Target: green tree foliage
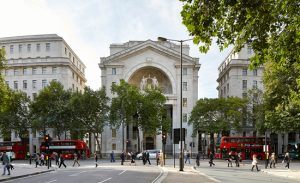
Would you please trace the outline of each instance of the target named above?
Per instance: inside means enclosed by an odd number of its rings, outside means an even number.
[[[8,88],[4,81],[4,79],[2,73],[6,72],[4,71],[6,62],[5,55],[5,51],[2,47],[0,50],[0,112],[3,111],[6,105],[5,102],[7,98],[8,94]]]
[[[255,54],[251,59],[251,67],[253,68],[265,63],[266,72],[264,76],[266,113],[266,127],[278,132],[289,131],[289,129],[299,129],[299,120],[300,76],[299,72],[300,56],[300,2],[293,0],[255,0],[251,1],[241,0],[222,0],[218,1],[196,0],[181,0],[184,4],[181,14],[183,18],[183,22],[194,39],[194,44],[200,44],[200,52],[207,52],[211,45],[213,38],[217,38],[217,43],[221,50],[231,45],[234,45],[235,51],[239,51],[245,44],[249,44],[253,49]]]
[[[43,132],[45,136],[47,133],[47,129],[52,128],[55,130],[57,135],[59,139],[63,132],[67,131],[70,126],[71,116],[71,112],[68,106],[69,101],[71,97],[71,92],[64,90],[63,86],[60,82],[52,81],[50,85],[41,90],[36,99],[32,102],[30,106],[32,119],[33,119],[33,127],[38,130]]]
[[[21,139],[22,140],[26,138],[28,138],[28,130],[31,126],[28,105],[30,101],[30,100],[25,93],[18,91],[9,90],[8,97],[8,99],[6,103],[6,109],[1,112],[0,113],[0,126],[2,133],[10,136],[12,131],[13,131],[18,134],[18,135]]]
[[[99,134],[101,134],[105,125],[108,120],[109,107],[108,105],[109,99],[107,96],[104,88],[95,91],[88,87],[85,87],[84,93],[76,93],[71,97],[70,107],[72,111],[72,123],[71,130],[74,131],[78,130],[80,134],[81,133],[90,133],[94,135],[95,139],[101,152],[101,149],[99,139]]]

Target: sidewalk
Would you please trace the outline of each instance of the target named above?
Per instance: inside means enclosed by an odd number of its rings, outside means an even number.
[[[297,164],[292,162],[291,164],[290,162],[290,169],[285,168],[285,162],[284,164],[280,163],[276,164],[276,168],[272,168],[271,170],[268,166],[268,169],[264,169],[264,167],[260,170],[265,173],[267,173],[276,176],[278,176],[293,179],[299,181],[300,181],[300,167],[298,162]]]
[[[0,182],[7,181],[7,180],[16,179],[28,176],[33,175],[44,173],[52,171],[54,171],[54,168],[47,169],[47,167],[45,166],[40,167],[39,165],[36,169],[34,164],[28,165],[30,164],[23,164],[15,163],[17,164],[13,164],[15,169],[11,170],[11,175],[4,175],[0,176]],[[1,175],[3,172],[3,166],[1,166]],[[6,172],[7,174],[7,171]]]

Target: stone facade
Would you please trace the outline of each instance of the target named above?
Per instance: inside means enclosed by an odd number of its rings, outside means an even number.
[[[180,46],[169,42],[160,42],[149,40],[144,41],[131,41],[120,44],[110,44],[110,56],[106,57],[102,57],[99,66],[101,70],[101,79],[102,85],[106,87],[107,95],[112,99],[111,88],[113,83],[118,84],[121,79],[142,89],[146,87],[153,87],[157,85],[163,89],[165,95],[168,99],[166,103],[168,114],[172,119],[172,129],[180,128],[180,73]],[[140,150],[151,149],[162,149],[162,139],[161,135],[144,136],[141,130],[139,135],[141,140],[139,145],[135,133],[138,130],[133,126],[128,126],[124,128],[124,140],[122,137],[122,128],[118,129],[112,129],[106,126],[102,138],[102,153],[107,154],[113,150],[117,153],[122,152],[123,140],[126,145],[126,150],[137,152],[140,144]],[[198,99],[198,71],[200,67],[199,59],[189,56],[189,45],[183,45],[183,115],[183,128],[187,129],[186,141],[185,142],[187,149],[190,142],[197,141],[191,137],[192,133],[192,127],[187,124],[188,115],[191,111]],[[173,153],[173,144],[172,146],[173,133],[169,133],[167,136],[166,153]],[[174,147],[177,154],[179,151],[178,144]]]

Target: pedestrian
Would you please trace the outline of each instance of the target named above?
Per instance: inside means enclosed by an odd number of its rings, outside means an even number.
[[[210,161],[209,159],[210,168],[213,164],[215,167],[215,164],[213,163],[214,157],[214,155],[211,151],[209,157]]]
[[[76,152],[74,154],[74,159],[73,168],[75,165],[75,163],[77,163],[79,167],[80,165],[78,160],[78,156]]]
[[[289,170],[290,158],[289,152],[286,152],[284,158],[285,163],[286,161],[286,165],[285,168],[286,166]]]
[[[9,158],[6,153],[7,152],[3,152],[1,156],[2,161],[3,163],[2,162],[3,166],[3,174],[1,175],[5,175],[7,169],[8,173],[7,175],[10,175],[10,167],[9,166],[10,162]]]
[[[146,156],[146,151],[143,151],[142,155],[143,165],[145,165],[147,160],[147,156],[146,158],[147,154]]]
[[[56,165],[59,166],[60,161],[59,163],[59,157],[57,152],[54,152],[54,156]]]
[[[123,165],[125,160],[125,152],[123,150],[120,156],[121,160],[121,165]]]
[[[159,157],[159,159],[161,167],[164,166],[164,157],[165,159],[164,154],[162,151],[162,150],[160,150]]]
[[[276,158],[274,151],[271,155],[270,160],[270,167],[271,169],[273,164],[273,168],[275,168]]]
[[[45,161],[44,163],[45,157],[43,153],[41,153],[40,158],[40,164],[41,166],[45,165]]]
[[[150,166],[151,164],[150,159],[150,155],[148,151],[146,151],[146,162],[147,160]]]
[[[266,151],[265,156],[266,161],[265,162],[265,167],[267,170],[267,168],[269,164],[269,153],[270,152]]]
[[[227,160],[228,162],[228,168],[230,164],[232,168],[232,151],[230,151],[228,155],[229,155]]]
[[[64,158],[62,154],[60,154],[60,161],[59,159],[60,162],[59,167],[60,169],[61,165],[64,165],[65,169],[67,167],[64,163]]]
[[[40,157],[38,153],[36,153],[35,155],[35,159],[36,169],[39,164],[40,166]]]
[[[196,157],[196,164],[199,168],[200,164],[200,153],[199,151]]]
[[[258,163],[257,156],[258,155],[254,154],[252,160],[252,167],[251,171],[253,171],[253,168],[256,167],[257,171],[261,171],[258,169]]]
[[[96,169],[98,165],[98,157],[96,152],[94,152],[94,157],[95,163]]]
[[[188,161],[190,165],[190,154],[188,149],[186,152],[185,150],[185,163]]]
[[[159,165],[159,161],[160,155],[159,157],[159,152],[156,152],[156,158],[157,166]]]
[[[110,154],[110,162],[115,162],[114,152],[113,150]]]
[[[135,158],[135,153],[131,152],[131,164],[130,165],[134,164],[136,167]]]
[[[239,154],[238,152],[235,156],[235,161],[236,167],[237,167],[241,166],[239,165],[240,159],[238,154]]]

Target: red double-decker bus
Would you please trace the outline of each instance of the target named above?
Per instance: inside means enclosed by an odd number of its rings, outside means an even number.
[[[28,147],[27,148],[28,144],[24,143],[23,143],[20,141],[13,142],[11,141],[7,141],[3,142],[0,142],[0,152],[6,152],[10,158],[15,159],[25,159]]]
[[[236,155],[239,151],[241,154],[242,159],[252,159],[253,154],[256,154],[258,159],[265,159],[264,144],[265,146],[265,138],[263,137],[222,137],[221,139],[221,143],[220,143],[218,156],[214,156],[217,158],[225,159],[229,157],[229,152],[232,152],[232,155]],[[267,139],[267,148],[270,153],[269,138],[267,138]]]
[[[76,153],[78,154],[80,158],[90,158],[90,151],[88,147],[84,141],[80,140],[57,140],[49,142],[49,146],[48,148],[44,142],[43,142],[40,147],[40,151],[46,154],[51,155],[55,152],[59,154],[62,154],[65,159],[73,159],[74,157],[74,153]]]

